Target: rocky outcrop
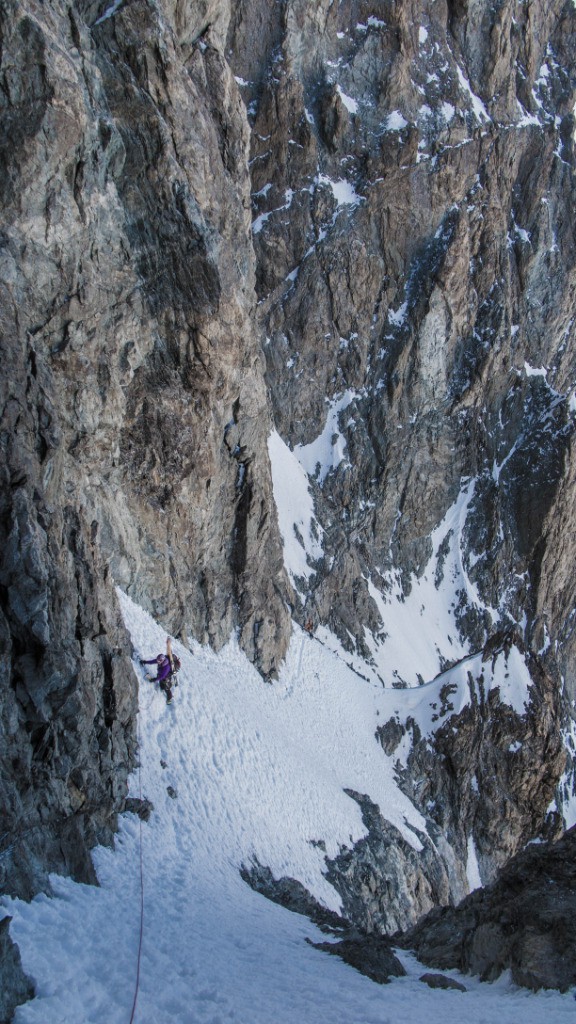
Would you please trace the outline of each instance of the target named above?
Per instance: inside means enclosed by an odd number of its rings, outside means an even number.
[[[556,838],[562,833],[562,817],[553,807],[556,785],[567,763],[562,734],[562,717],[556,705],[554,685],[533,656],[518,649],[519,638],[509,635],[493,639],[481,655],[469,658],[422,689],[420,699],[407,719],[392,718],[376,730],[385,755],[394,762],[398,785],[421,813],[424,827],[415,833],[415,843],[408,842],[383,816],[367,795],[346,791],[360,805],[367,835],[327,863],[327,877],[341,897],[344,915],[363,932],[389,935],[407,928],[435,906],[459,903],[473,887],[491,882],[510,857],[535,837]]]
[[[351,930],[350,922],[336,913],[329,910],[317,901],[299,881],[290,877],[275,878],[270,868],[259,863],[256,857],[249,865],[242,865],[240,871],[241,878],[254,890],[273,902],[293,912],[307,917],[322,930],[336,934]]]
[[[17,1006],[33,998],[35,991],[33,983],[23,972],[18,946],[11,941],[8,931],[11,918],[7,916],[0,919],[0,1020],[1,1024],[9,1024]]]
[[[495,635],[482,653],[469,658],[410,695],[411,715],[393,717],[378,727],[375,738],[395,768],[396,783],[421,814],[422,826],[404,834],[388,821],[368,795],[346,789],[347,795],[359,805],[367,834],[350,846],[343,846],[335,857],[325,858],[325,876],[339,895],[345,921],[340,925],[363,936],[390,936],[408,929],[435,907],[458,905],[471,890],[493,882],[509,859],[536,837],[541,841],[560,837],[563,818],[554,805],[557,782],[566,765],[561,716],[555,698],[555,686],[535,656],[526,651],[516,633]],[[241,875],[257,892],[334,930],[335,923],[296,879],[274,879],[270,870],[256,862]]]
[[[360,793],[368,836],[330,867],[348,916],[365,928],[386,931],[398,914],[409,917],[438,901],[459,901],[475,877],[489,883],[509,857],[535,836],[556,838],[562,830],[562,775],[573,768],[563,737],[575,694],[574,545],[574,295],[575,247],[573,145],[575,11],[565,0],[520,12],[508,1],[482,13],[466,3],[402,3],[385,9],[365,0],[310,5],[288,0],[263,11],[239,2],[229,28],[228,53],[241,84],[250,120],[256,285],[264,324],[267,377],[277,429],[308,473],[323,554],[309,558],[309,578],[295,578],[295,616],[327,626],[370,676],[397,687],[435,682],[432,731],[402,712],[378,731],[386,757],[409,745],[409,755],[398,760],[398,782],[425,816],[428,834],[417,857]],[[395,666],[392,631],[404,627],[406,645],[433,619],[435,603],[447,610],[434,669],[410,673]],[[504,667],[511,649],[519,653],[531,680],[525,705],[514,707],[488,679],[496,662]],[[463,673],[457,693],[469,691],[469,700],[456,711],[451,681],[440,674],[459,664]]]
[[[538,658],[525,651],[517,634],[494,636],[479,658],[468,659],[462,666],[461,682],[458,669],[437,678],[429,704],[432,729],[426,733],[415,718],[392,719],[379,730],[379,738],[392,757],[403,738],[410,739],[410,751],[404,764],[398,762],[398,780],[401,788],[454,851],[465,878],[472,845],[482,883],[491,882],[502,864],[534,837],[556,838],[562,833],[562,819],[557,810],[552,811],[557,784],[566,766],[561,714],[554,682],[543,670]],[[503,687],[517,683],[523,667],[529,671],[530,683],[523,706],[514,705]],[[469,699],[459,713],[455,712],[462,702],[462,687],[469,689]],[[454,886],[451,897],[462,898]]]
[[[405,975],[406,971],[392,950],[389,940],[375,934],[369,934],[353,925],[350,921],[321,905],[298,880],[288,877],[275,879],[271,871],[254,859],[250,866],[243,865],[240,872],[242,879],[256,891],[285,908],[308,917],[322,931],[330,934],[337,940],[318,943],[307,940],[316,949],[339,957],[345,962],[380,985],[389,982],[392,977]]]
[[[41,60],[45,90],[43,115],[24,151],[11,149],[5,180],[19,179],[19,192],[7,210],[8,309],[18,306],[20,334],[52,401],[53,438],[44,442],[43,473],[55,491],[67,482],[69,493],[96,523],[96,543],[115,580],[172,629],[220,644],[239,623],[244,646],[267,673],[282,656],[286,617],[281,598],[281,557],[271,516],[265,439],[269,428],[258,336],[254,326],[253,259],[248,230],[247,124],[236,84],[219,48],[225,5],[206,5],[200,25],[185,5],[123,4],[108,18],[101,3],[32,5],[27,20],[5,18],[5,60],[27,25],[34,44],[11,88],[22,121],[26,119],[26,98],[13,91],[27,82],[26,63]],[[23,226],[19,205],[25,192],[31,194]],[[59,64],[61,46],[67,51],[66,75]],[[266,549],[267,559],[251,557],[255,546]],[[37,135],[47,140],[48,160]]]
[[[389,983],[393,977],[401,977],[405,975],[406,971],[386,940],[373,935],[343,939],[333,942],[312,943],[314,948],[340,957],[343,961],[374,981],[380,984]]]
[[[453,890],[461,895],[466,891],[462,879],[462,871],[455,855],[439,829],[429,828],[428,833],[418,832],[416,846],[409,843],[398,830],[383,818],[378,808],[367,796],[348,791],[348,795],[358,802],[368,834],[351,848],[342,850],[337,857],[327,862],[326,876],[340,895],[345,916],[364,934],[389,935],[406,928],[433,907],[450,903]]]
[[[419,980],[434,989],[452,990],[465,992],[466,988],[463,984],[452,978],[441,974],[427,972],[420,977]]]
[[[494,980],[505,970],[510,970],[513,982],[532,989],[555,988],[565,991],[576,983],[575,913],[576,889],[576,829],[572,828],[558,842],[529,847],[510,861],[494,884],[469,896],[458,908],[442,908],[433,911],[413,929],[401,937],[398,944],[415,950],[419,959],[427,965],[442,969],[454,968],[480,976],[484,980]]]
[[[3,216],[0,256],[2,263],[1,534],[3,557],[0,578],[3,690],[0,712],[3,756],[1,880],[3,889],[29,895],[46,882],[45,871],[62,868],[85,880],[94,878],[87,850],[95,841],[110,841],[134,756],[135,684],[113,586],[121,585],[175,632],[221,645],[237,627],[242,644],[264,674],[273,674],[283,655],[289,622],[281,554],[272,507],[266,440],[269,422],[255,311],[253,256],[249,230],[248,128],[243,104],[221,48],[230,11],[226,4],[115,4],[64,1],[4,3],[1,13],[0,107],[5,128],[0,168]]]

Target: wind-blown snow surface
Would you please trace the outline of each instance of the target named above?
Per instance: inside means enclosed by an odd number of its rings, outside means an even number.
[[[394,784],[391,763],[374,739],[375,727],[398,708],[404,692],[415,702],[417,691],[388,691],[361,680],[318,642],[296,630],[280,683],[266,686],[233,642],[219,655],[197,646],[192,654],[174,643],[183,663],[174,704],[170,708],[154,684],[142,681],[140,699],[141,776],[135,774],[131,791],[151,798],[155,810],[146,825],[130,814],[124,817],[115,851],[99,848],[94,854],[100,889],[54,877],[54,899],[41,895],[30,904],[4,899],[4,907],[13,916],[12,935],[19,944],[25,968],[37,980],[38,999],[16,1010],[15,1024],[129,1024],[134,995],[140,927],[140,841],[142,852],[144,905],[141,970],[135,1024],[405,1024],[460,1024],[464,1013],[468,1024],[507,1024],[574,1021],[573,998],[549,992],[535,996],[504,981],[488,986],[467,978],[468,993],[431,991],[416,980],[423,970],[410,955],[401,954],[409,975],[382,988],[304,941],[321,937],[314,925],[257,895],[240,880],[239,866],[256,856],[277,874],[294,874],[331,907],[339,904],[335,893],[322,876],[322,853],[310,840],[324,839],[330,853],[364,833],[357,805],[341,792],[345,785],[369,794],[415,846],[409,823],[421,825],[419,815]],[[165,645],[162,630],[127,598],[119,595],[137,653],[150,656]]]

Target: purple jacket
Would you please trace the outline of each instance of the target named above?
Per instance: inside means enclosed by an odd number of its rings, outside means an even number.
[[[157,664],[157,672],[156,681],[160,682],[166,679],[172,672],[170,661],[166,655],[162,655],[162,659],[160,662],[157,657],[143,662],[143,664]]]

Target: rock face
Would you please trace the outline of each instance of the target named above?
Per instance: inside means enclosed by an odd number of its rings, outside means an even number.
[[[319,1],[193,0],[6,0],[0,7],[0,200],[0,354],[0,527],[1,779],[0,889],[30,897],[55,869],[94,881],[89,847],[111,839],[135,754],[135,683],[114,586],[123,588],[176,634],[221,646],[233,632],[265,678],[274,678],[286,650],[293,616],[334,636],[369,677],[400,688],[425,683],[431,731],[416,714],[397,713],[375,736],[427,825],[416,857],[363,794],[355,794],[368,825],[365,841],[326,865],[356,926],[381,934],[407,926],[433,905],[465,896],[474,868],[485,883],[528,839],[559,834],[563,800],[573,788],[574,741],[569,738],[576,697],[576,572],[574,421],[576,413],[574,136],[576,11],[572,3],[478,5],[465,0]],[[313,507],[309,540],[293,525],[308,569],[285,568],[272,480],[282,470],[268,441],[273,428],[284,451],[307,472]],[[392,646],[400,633],[433,636],[416,668],[397,663]],[[524,688],[524,703],[505,697],[509,679]]]
[[[572,512],[574,350],[569,343],[574,317],[573,102],[574,10],[561,0],[536,11],[506,1],[488,13],[466,3],[400,3],[388,8],[366,2],[308,4],[288,0],[267,9],[255,47],[245,45],[262,15],[257,5],[239,2],[232,20],[228,51],[240,77],[253,126],[251,162],[258,292],[265,324],[267,375],[277,428],[290,446],[308,446],[328,428],[328,454],[313,483],[316,516],[323,531],[324,555],[310,580],[299,587],[300,602],[362,657],[375,656],[365,630],[377,641],[387,626],[377,604],[397,577],[406,595],[433,556],[441,564],[431,536],[466,485],[474,483],[459,531],[467,586],[462,590],[454,628],[481,648],[493,623],[523,622],[524,641],[535,650],[544,650],[556,679],[561,671],[570,697],[574,697],[574,631],[569,613],[574,599]]]
[[[572,828],[556,843],[529,847],[516,856],[503,870],[497,882],[483,890],[473,893],[456,909],[444,908],[434,910],[400,940],[402,945],[415,949],[419,959],[427,965],[442,969],[453,968],[479,975],[484,980],[494,980],[505,970],[510,969],[513,982],[535,990],[544,987],[565,991],[576,983],[576,929],[575,925],[576,893],[576,829]]]
[[[10,939],[8,932],[11,917],[4,917],[0,922],[0,1024],[7,1024],[12,1018],[15,1008],[33,997],[35,993],[34,986],[29,978],[23,973],[20,955],[18,948]]]

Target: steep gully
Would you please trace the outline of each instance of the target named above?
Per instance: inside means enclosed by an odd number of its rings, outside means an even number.
[[[351,859],[328,866],[357,927],[384,933],[410,924],[430,907],[465,895],[468,842],[472,836],[484,883],[531,838],[559,837],[573,782],[574,633],[574,222],[573,185],[574,9],[571,3],[477,6],[461,3],[282,2],[276,4],[134,0],[115,5],[96,0],[6,1],[0,11],[2,262],[1,527],[2,742],[0,882],[4,891],[31,897],[56,869],[94,882],[89,848],[111,840],[135,757],[135,687],[113,585],[119,584],[175,633],[220,646],[236,628],[243,647],[266,678],[273,678],[289,641],[291,617],[326,627],[365,670],[382,677],[386,663],[386,611],[398,597],[406,602],[429,570],[441,595],[444,562],[456,543],[462,574],[450,619],[463,654],[483,650],[486,663],[519,651],[532,681],[526,714],[515,714],[477,675],[469,685],[480,696],[456,716],[449,702],[430,744],[409,720],[388,723],[378,738],[385,750],[409,734],[410,753],[398,776],[445,847],[415,868],[374,807],[356,793],[366,816],[367,840]],[[275,509],[267,441],[272,425],[294,452],[318,439],[337,404],[330,470],[311,473],[315,521],[323,552],[304,579],[286,574]],[[432,538],[470,480],[475,485],[458,533]],[[451,668],[450,644],[442,642],[433,675]],[[397,897],[381,902],[387,876]]]

